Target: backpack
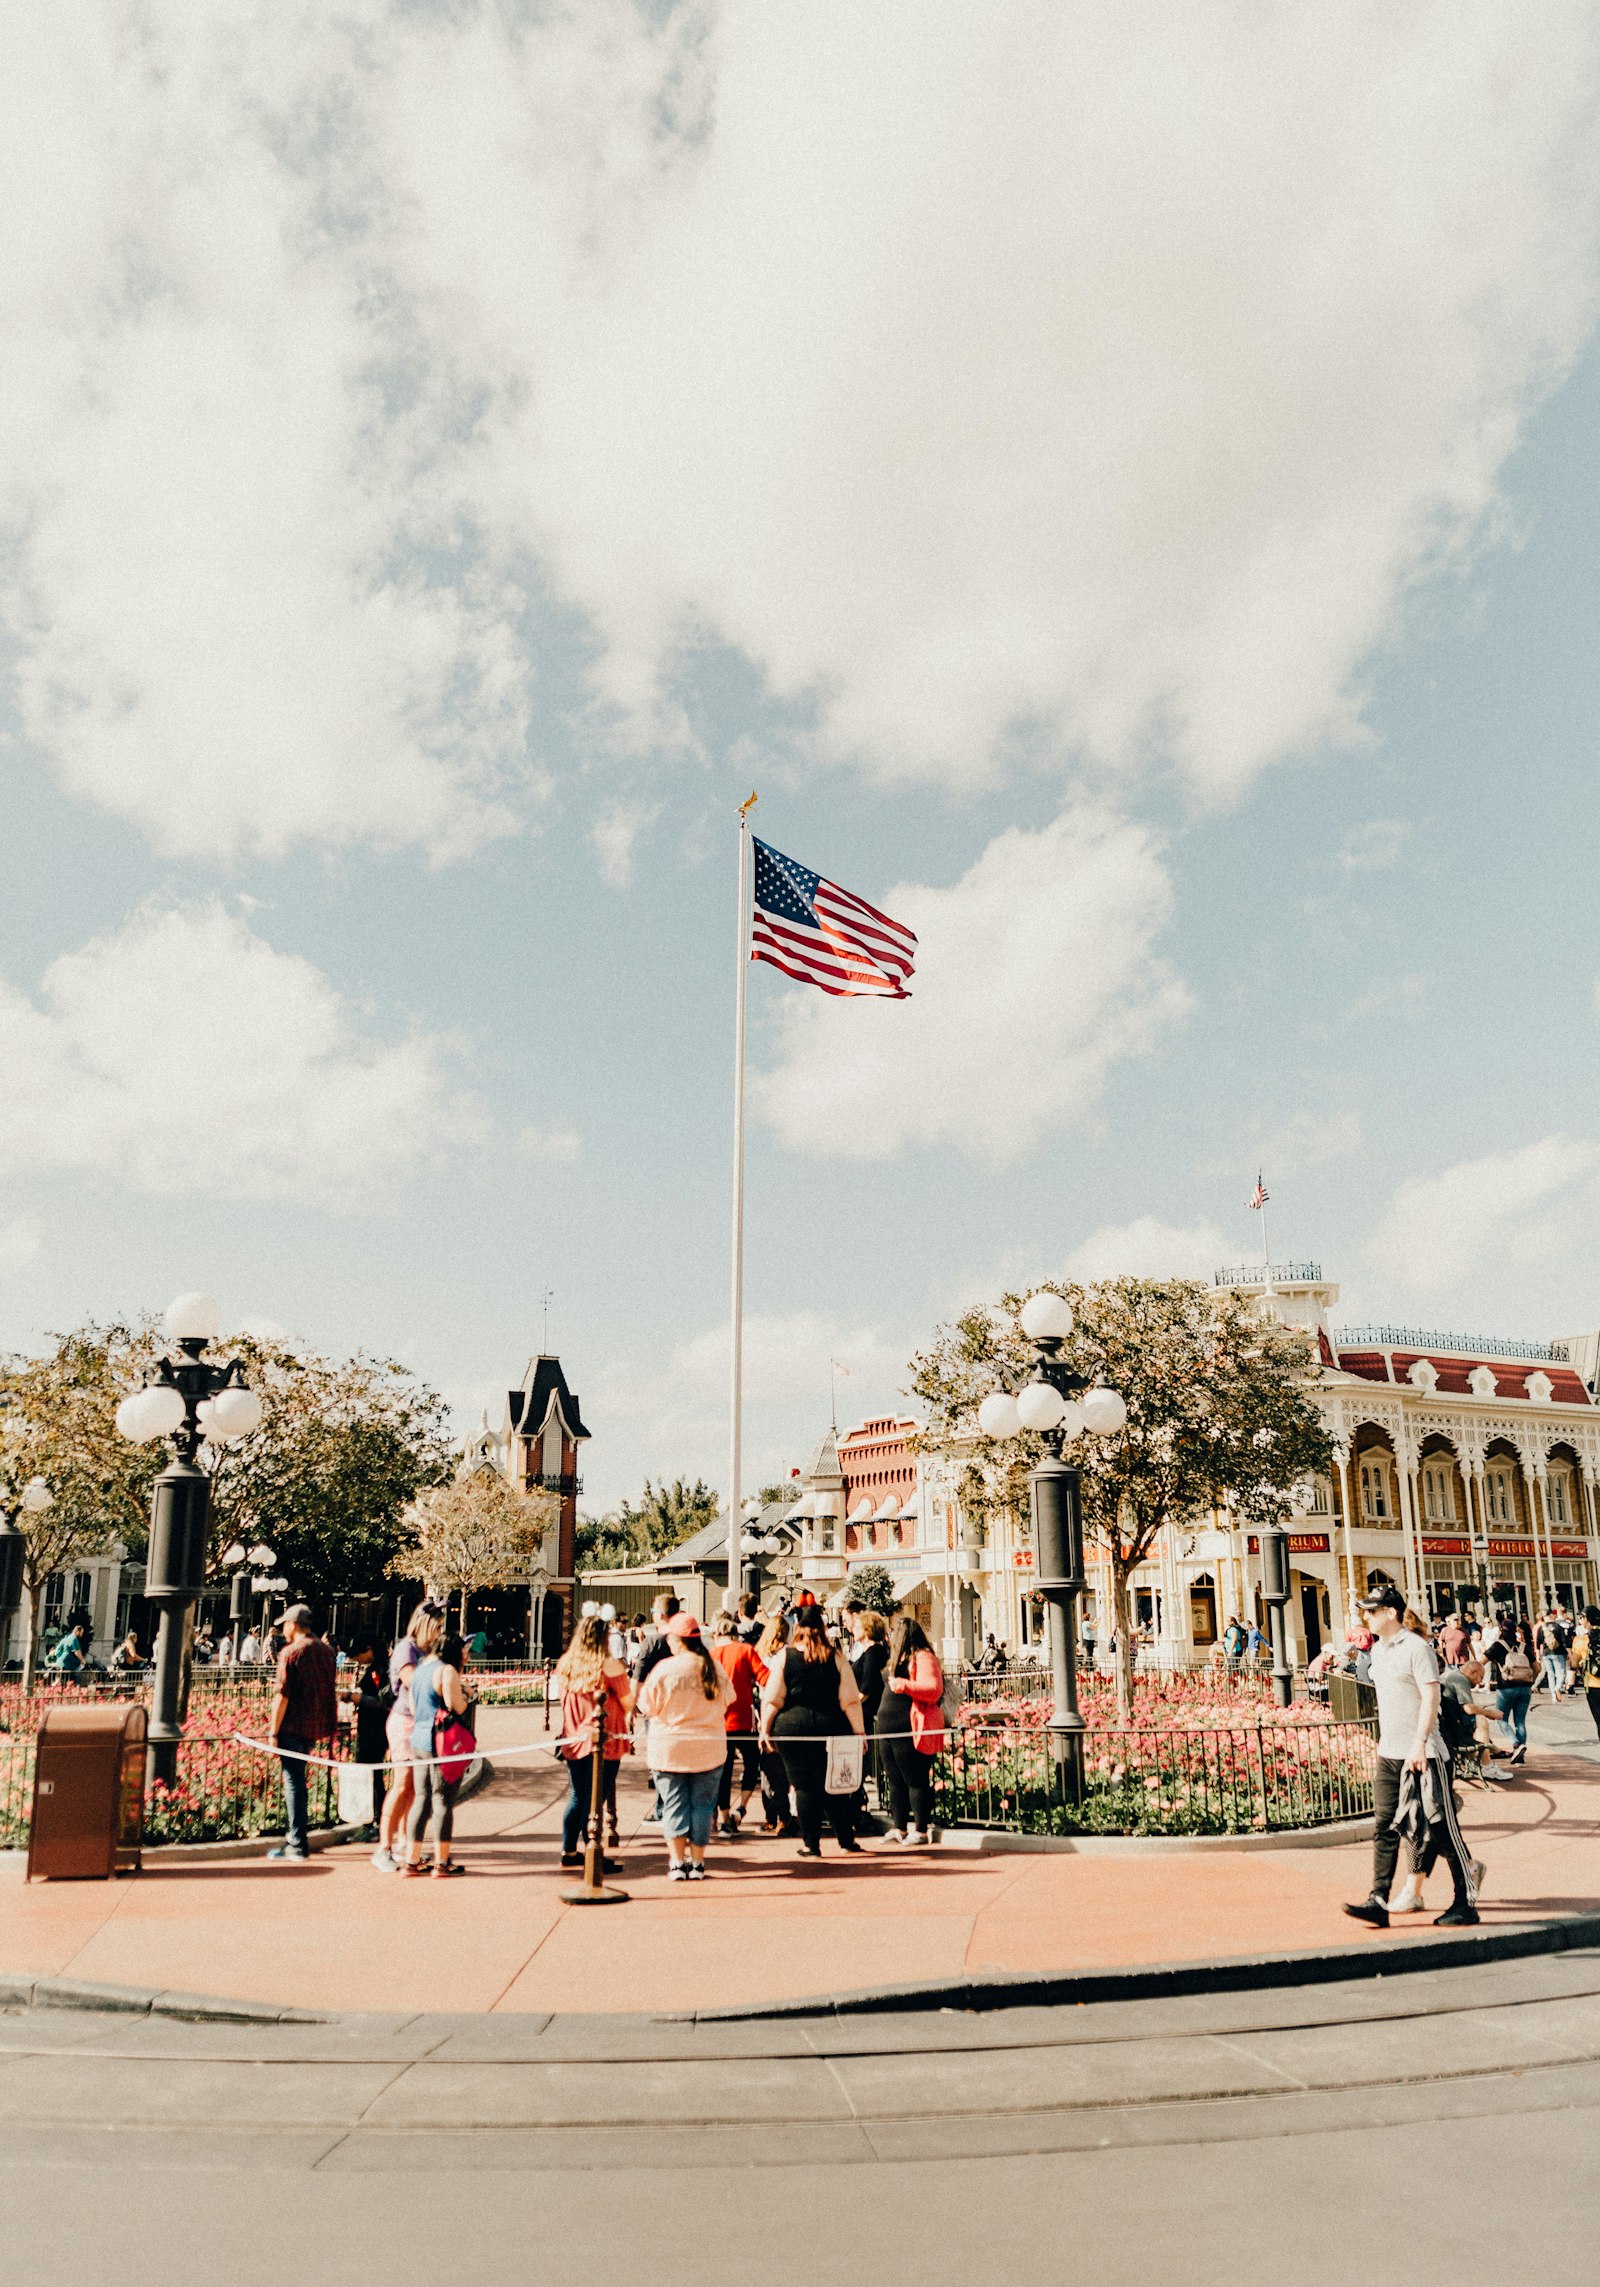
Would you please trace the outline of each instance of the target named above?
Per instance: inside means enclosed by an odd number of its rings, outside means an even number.
[[[1476,1736],[1474,1715],[1455,1692],[1446,1689],[1441,1692],[1439,1719],[1440,1733],[1453,1762],[1465,1748],[1474,1745]]]
[[[1514,1643],[1499,1671],[1499,1682],[1509,1685],[1527,1684],[1533,1682],[1534,1672],[1526,1654]]]

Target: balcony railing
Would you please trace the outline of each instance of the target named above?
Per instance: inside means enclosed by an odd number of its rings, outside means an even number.
[[[530,1475],[527,1481],[529,1488],[550,1490],[563,1497],[580,1495],[584,1489],[582,1476],[570,1473],[535,1473]]]
[[[1345,1348],[1374,1347],[1463,1354],[1478,1358],[1522,1359],[1545,1362],[1561,1362],[1569,1355],[1567,1343],[1542,1343],[1495,1337],[1475,1336],[1410,1327],[1375,1324],[1334,1329],[1330,1337],[1336,1351]]]
[[[1323,1275],[1320,1264],[1309,1261],[1246,1265],[1219,1268],[1214,1274],[1214,1285],[1221,1288],[1273,1284],[1321,1284]]]

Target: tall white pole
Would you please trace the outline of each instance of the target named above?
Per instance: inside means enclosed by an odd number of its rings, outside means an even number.
[[[744,1219],[744,1097],[747,975],[750,951],[749,937],[750,841],[748,814],[758,797],[753,793],[739,809],[734,1094],[731,1267],[730,1444],[728,1504],[728,1609],[736,1608],[741,1579],[742,1495],[742,1339]]]

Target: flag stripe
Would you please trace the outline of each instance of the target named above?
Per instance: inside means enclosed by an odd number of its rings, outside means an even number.
[[[860,979],[864,990],[898,990],[899,979],[890,977],[874,963],[863,961],[851,962],[847,953],[842,954],[832,945],[801,937],[791,931],[773,928],[764,917],[758,918],[753,934],[755,945],[770,945],[788,960],[802,962],[820,974],[843,980]]]
[[[763,960],[797,981],[813,984],[835,996],[907,998],[906,980],[913,974],[916,934],[864,900],[756,838],[754,911],[752,919],[751,958]]]

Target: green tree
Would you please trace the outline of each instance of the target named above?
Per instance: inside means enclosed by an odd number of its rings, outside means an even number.
[[[576,1562],[579,1572],[609,1570],[652,1563],[693,1536],[718,1517],[718,1503],[715,1491],[698,1478],[691,1486],[680,1477],[669,1486],[647,1482],[638,1504],[624,1500],[615,1511],[599,1518],[581,1518],[576,1535]]]
[[[121,1543],[132,1552],[145,1546],[151,1485],[165,1455],[131,1444],[115,1430],[115,1410],[120,1397],[145,1379],[156,1354],[149,1327],[114,1323],[50,1337],[52,1348],[41,1358],[12,1355],[0,1362],[0,1504],[13,1514],[24,1538],[24,1686],[32,1684],[37,1658],[44,1583],[51,1575]],[[40,1514],[18,1507],[22,1487],[37,1475],[50,1487],[54,1502]]]
[[[895,1611],[899,1598],[894,1578],[883,1565],[869,1562],[851,1571],[848,1582],[848,1594],[869,1610],[888,1617]]]
[[[1076,1325],[1062,1352],[1066,1364],[1120,1391],[1129,1409],[1126,1430],[1112,1438],[1077,1437],[1063,1455],[1081,1474],[1085,1530],[1109,1555],[1118,1650],[1118,1703],[1124,1721],[1132,1711],[1132,1620],[1129,1575],[1147,1559],[1163,1530],[1187,1524],[1225,1502],[1247,1524],[1287,1516],[1296,1487],[1329,1465],[1329,1442],[1313,1396],[1316,1356],[1302,1330],[1283,1327],[1244,1298],[1192,1282],[1124,1278],[1088,1287],[1050,1284],[1073,1305]],[[912,1361],[910,1390],[927,1408],[925,1444],[960,1442],[969,1450],[961,1488],[963,1503],[977,1513],[1027,1514],[1027,1472],[1044,1451],[1042,1439],[1029,1433],[998,1444],[978,1432],[977,1407],[993,1388],[1018,1389],[1031,1370],[1033,1350],[1015,1321],[1026,1295],[1007,1294],[998,1307],[969,1311]]]
[[[390,1560],[389,1571],[399,1578],[424,1580],[431,1593],[442,1597],[459,1596],[461,1624],[465,1628],[467,1596],[474,1590],[526,1581],[538,1560],[546,1532],[558,1517],[558,1497],[551,1491],[521,1492],[496,1471],[482,1470],[424,1490],[402,1513],[400,1546]]]

